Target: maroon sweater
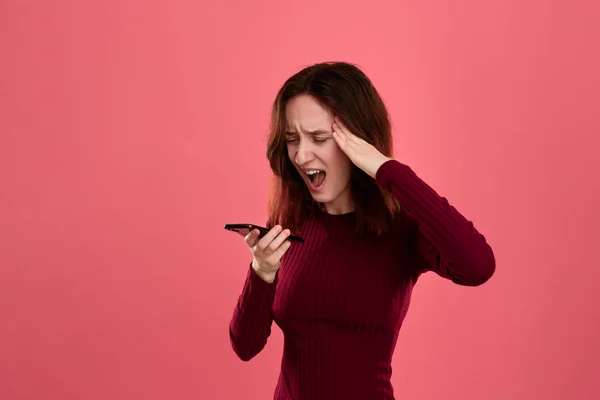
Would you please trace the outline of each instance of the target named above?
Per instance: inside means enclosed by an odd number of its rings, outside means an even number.
[[[390,382],[392,357],[401,325],[408,309],[413,287],[421,273],[431,271],[460,285],[475,286],[485,283],[495,272],[495,257],[486,240],[468,220],[424,182],[407,166],[394,159],[382,165],[376,176],[377,182],[391,192],[405,210],[404,217],[398,219],[391,234],[381,237],[359,237],[353,229],[356,214],[330,215],[324,213],[306,222],[298,234],[306,239],[304,243],[294,243],[283,258],[281,267],[273,284],[262,281],[250,267],[230,325],[230,340],[235,353],[243,360],[250,360],[264,347],[270,334],[273,320],[284,333],[284,348],[280,374],[275,390],[274,399],[346,399],[394,399],[394,392]]]

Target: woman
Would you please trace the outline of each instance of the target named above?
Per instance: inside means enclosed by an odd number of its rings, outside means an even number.
[[[283,359],[274,399],[394,399],[394,391],[390,382],[392,357],[399,331],[408,308],[412,290],[420,274],[431,271],[460,285],[475,286],[485,283],[495,272],[495,257],[486,240],[468,220],[424,182],[406,165],[392,157],[391,127],[385,105],[370,81],[357,67],[347,63],[321,63],[303,69],[285,82],[274,102],[267,155],[275,177],[269,212],[269,233],[259,240],[257,231],[249,233],[245,240],[253,254],[247,277],[230,325],[230,337],[233,349],[242,360],[250,360],[265,347],[274,320],[284,333]],[[291,232],[304,238],[304,243],[293,243],[286,239]]]

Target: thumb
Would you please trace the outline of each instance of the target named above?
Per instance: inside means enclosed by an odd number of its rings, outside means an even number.
[[[245,241],[249,247],[251,247],[255,246],[256,242],[258,241],[259,231],[256,229],[255,229],[249,233],[249,234],[245,236]]]

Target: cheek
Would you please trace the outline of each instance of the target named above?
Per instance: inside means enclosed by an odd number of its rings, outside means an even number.
[[[350,176],[352,167],[352,162],[346,154],[336,145],[334,149],[332,149],[331,156],[331,161],[332,165],[334,165],[340,176],[345,178]]]
[[[292,145],[287,144],[286,147],[288,157],[293,163],[295,156],[295,151]]]
[[[336,144],[333,151],[334,152],[334,156],[337,161],[338,164],[343,165],[347,165],[351,164],[351,160],[349,158],[337,144]]]
[[[328,149],[328,153],[331,160],[338,164],[342,163],[344,158],[347,158],[346,154],[345,154],[333,139],[332,138],[331,144],[330,144]]]

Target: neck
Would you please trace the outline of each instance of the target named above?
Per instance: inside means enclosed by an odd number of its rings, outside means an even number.
[[[330,202],[322,204],[322,207],[325,212],[332,215],[338,215],[350,213],[355,211],[355,206],[353,202],[349,196],[339,196],[339,197]]]

